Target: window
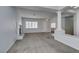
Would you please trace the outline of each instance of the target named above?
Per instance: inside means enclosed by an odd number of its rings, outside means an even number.
[[[51,23],[51,28],[56,28],[56,23]]]
[[[36,22],[26,21],[26,28],[38,28],[38,22]]]

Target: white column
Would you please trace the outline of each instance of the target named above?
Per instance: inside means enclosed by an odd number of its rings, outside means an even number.
[[[61,11],[58,11],[57,14],[57,30],[61,30]]]
[[[57,11],[57,29],[55,30],[55,34],[58,33],[56,34],[61,33],[65,33],[63,29],[62,28],[62,24],[61,23],[62,19],[61,15],[61,11],[59,11],[61,10]]]
[[[75,32],[75,35],[78,36],[79,36],[79,9],[76,9],[75,17],[74,26],[75,30],[74,28]]]

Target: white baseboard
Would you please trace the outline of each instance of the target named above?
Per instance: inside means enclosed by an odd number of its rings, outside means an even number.
[[[8,50],[13,46],[16,41],[15,39],[12,43],[11,41],[11,44],[9,46],[5,51],[6,54]]]
[[[18,35],[17,40],[22,40],[24,36],[24,34],[23,34],[19,36]]]

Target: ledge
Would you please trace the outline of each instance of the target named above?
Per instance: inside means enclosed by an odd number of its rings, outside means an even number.
[[[54,36],[55,40],[56,40],[69,46],[77,50],[79,50],[79,37],[74,36],[66,34],[62,35],[64,34],[54,34]]]
[[[17,40],[22,40],[24,36],[24,34],[20,35],[19,35]]]

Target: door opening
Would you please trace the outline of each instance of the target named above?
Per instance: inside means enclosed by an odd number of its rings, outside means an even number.
[[[74,35],[74,17],[72,16],[67,16],[69,17],[65,17],[65,33],[67,34]]]

